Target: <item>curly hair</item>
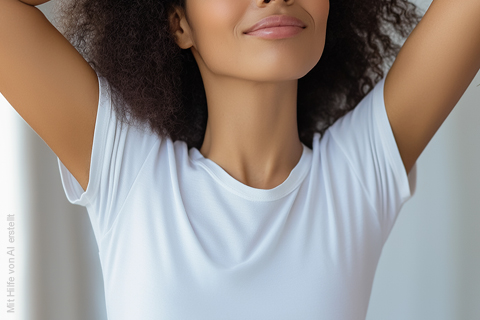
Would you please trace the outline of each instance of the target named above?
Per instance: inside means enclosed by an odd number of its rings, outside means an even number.
[[[110,85],[115,110],[119,119],[126,123],[146,123],[157,134],[163,137],[168,136],[174,141],[183,140],[190,147],[201,148],[206,129],[208,115],[206,95],[199,68],[190,49],[181,49],[176,43],[170,27],[169,16],[175,6],[185,7],[186,0],[139,0],[135,1],[103,0],[65,0],[54,7],[54,24],[99,75],[105,77]],[[322,135],[326,129],[347,112],[355,108],[383,77],[402,46],[394,39],[405,39],[419,22],[424,13],[414,4],[406,0],[331,0],[324,51],[317,65],[307,74],[298,80],[297,107],[297,123],[301,142],[312,149],[313,134],[319,131]]]

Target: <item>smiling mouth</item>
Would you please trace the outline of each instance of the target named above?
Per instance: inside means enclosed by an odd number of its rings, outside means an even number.
[[[250,33],[256,31],[260,29],[273,27],[296,26],[301,28],[306,27],[305,23],[299,19],[293,16],[287,15],[271,15],[257,22],[257,23],[243,33]]]

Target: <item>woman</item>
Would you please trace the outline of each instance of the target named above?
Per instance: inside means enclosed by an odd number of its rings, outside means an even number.
[[[0,42],[9,44],[0,50],[0,91],[58,156],[63,185],[69,202],[87,207],[97,241],[105,284],[108,319],[365,319],[376,264],[402,204],[414,193],[415,161],[465,90],[480,67],[480,37],[462,36],[478,29],[479,1],[465,1],[461,5],[435,0],[399,52],[383,22],[405,37],[419,19],[414,6],[405,1],[349,1],[345,3],[322,0],[207,0],[122,2],[83,0],[63,6],[61,13],[65,39],[36,9],[14,0],[4,0],[0,6],[0,21],[15,32],[0,27]],[[396,58],[386,77],[382,69],[385,60]]]

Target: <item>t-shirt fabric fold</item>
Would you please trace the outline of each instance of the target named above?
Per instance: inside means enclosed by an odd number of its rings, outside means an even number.
[[[146,127],[125,125],[117,119],[112,103],[109,82],[98,76],[100,92],[93,142],[88,186],[85,191],[58,158],[62,184],[69,203],[86,207],[98,246],[103,276],[108,320],[203,319],[207,320],[268,319],[327,319],[344,320],[365,319],[375,272],[381,252],[402,206],[415,193],[416,165],[407,176],[385,110],[383,89],[385,77],[360,101],[357,107],[335,122],[323,135],[315,132],[311,149],[304,145],[300,160],[283,183],[272,189],[257,189],[244,184],[232,177],[221,167],[184,142],[158,136]]]

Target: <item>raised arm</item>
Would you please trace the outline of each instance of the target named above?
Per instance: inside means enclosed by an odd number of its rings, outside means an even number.
[[[406,171],[409,172],[417,159],[438,129],[462,96],[480,68],[480,0],[434,0],[422,19],[405,42],[385,79],[384,91],[386,110]]]
[[[85,190],[88,184],[90,160],[99,94],[97,74],[78,52],[34,5],[48,2],[43,0],[0,0],[0,91],[17,112],[53,151]]]

